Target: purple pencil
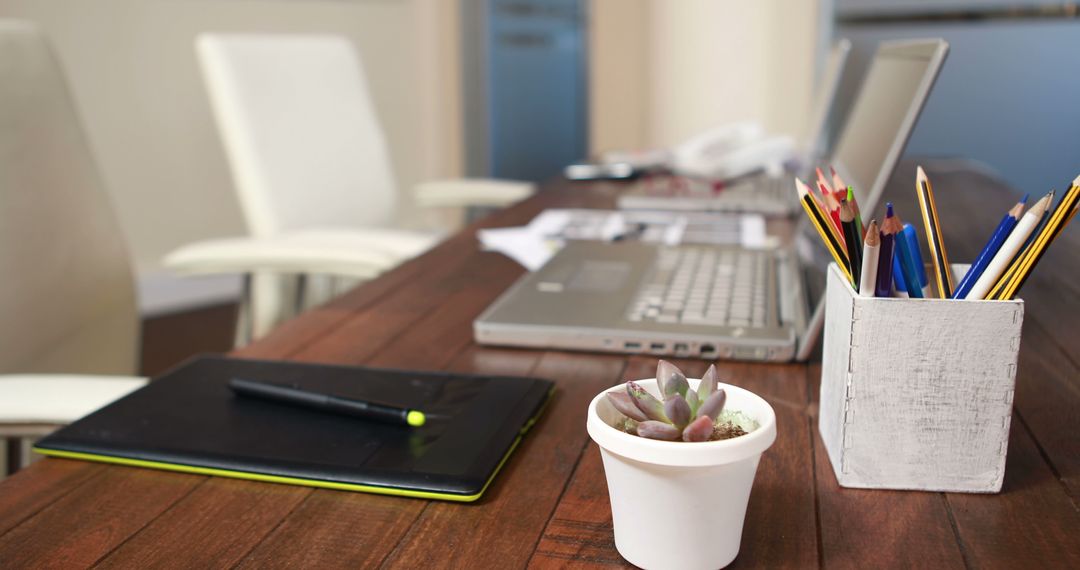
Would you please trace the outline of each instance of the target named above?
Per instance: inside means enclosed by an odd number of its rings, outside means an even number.
[[[875,297],[891,297],[893,262],[896,229],[895,217],[893,209],[893,205],[890,201],[886,206],[887,210],[885,220],[882,225],[878,267],[878,274],[875,289]]]

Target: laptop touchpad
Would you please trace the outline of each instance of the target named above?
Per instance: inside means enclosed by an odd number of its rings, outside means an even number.
[[[610,261],[585,261],[566,284],[566,291],[584,291],[607,292],[616,291],[622,288],[630,272],[631,267],[629,263]]]

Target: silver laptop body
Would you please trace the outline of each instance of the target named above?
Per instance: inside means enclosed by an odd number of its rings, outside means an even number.
[[[780,361],[807,359],[820,331],[824,314],[824,275],[829,257],[808,224],[801,223],[792,246],[762,251],[732,246],[689,245],[671,246],[640,243],[574,242],[566,246],[538,271],[522,277],[474,321],[474,338],[483,344],[638,353],[690,357]],[[835,165],[853,186],[870,190],[858,196],[862,211],[873,213],[947,54],[948,46],[942,39],[883,43],[878,49],[836,148]]]
[[[720,187],[711,181],[664,175],[647,176],[637,181],[618,198],[618,208],[625,209],[742,212],[780,216],[793,214],[799,207],[792,194],[790,177],[760,173]],[[813,164],[826,155],[825,142],[828,138],[826,131],[851,45],[845,38],[835,42],[826,60],[822,76],[815,94],[812,114],[799,149],[806,165]]]

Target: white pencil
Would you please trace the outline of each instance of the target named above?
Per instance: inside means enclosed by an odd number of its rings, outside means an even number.
[[[983,299],[988,292],[992,289],[1005,269],[1040,221],[1044,212],[1049,205],[1051,197],[1048,193],[1034,205],[1024,215],[995,255],[975,284],[965,297],[965,299]]]
[[[878,266],[880,250],[880,234],[876,220],[872,220],[867,228],[864,243],[862,259],[861,279],[858,293],[862,296],[871,297],[875,296],[876,283],[878,272]]]

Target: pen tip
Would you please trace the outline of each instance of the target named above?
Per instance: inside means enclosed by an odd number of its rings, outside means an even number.
[[[886,217],[893,217],[894,215],[893,203],[891,202],[887,202],[886,205]]]
[[[1031,193],[1025,193],[1021,200],[1020,201],[1021,204],[1026,204],[1029,198],[1030,194]]]

